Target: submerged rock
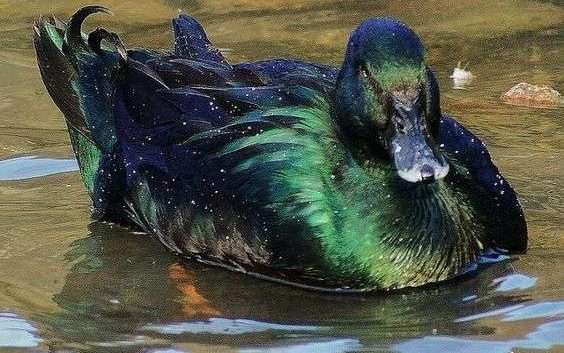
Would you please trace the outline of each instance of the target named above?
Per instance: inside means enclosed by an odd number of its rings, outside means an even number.
[[[538,86],[526,83],[519,83],[501,96],[501,99],[506,103],[525,106],[546,106],[551,107],[561,105],[564,101],[560,93],[549,86]]]

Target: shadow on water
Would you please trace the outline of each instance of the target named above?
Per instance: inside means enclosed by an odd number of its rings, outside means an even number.
[[[235,351],[250,352],[258,345],[274,349],[281,344],[297,349],[279,352],[309,352],[331,342],[331,352],[350,352],[388,347],[401,341],[423,336],[441,337],[495,334],[496,328],[477,319],[528,308],[528,297],[517,290],[534,285],[534,279],[512,272],[510,263],[493,265],[476,276],[435,288],[382,296],[339,296],[308,292],[189,262],[181,264],[176,256],[167,253],[160,244],[144,234],[135,234],[115,226],[93,222],[89,227],[90,235],[74,242],[66,257],[72,268],[61,291],[52,298],[63,311],[34,319],[44,325],[45,337],[56,337],[45,343],[56,349],[73,347],[82,351],[98,351],[135,352],[141,347],[169,347],[181,342],[192,352],[199,351],[193,347],[242,347]],[[398,352],[414,352],[407,341],[394,347]]]

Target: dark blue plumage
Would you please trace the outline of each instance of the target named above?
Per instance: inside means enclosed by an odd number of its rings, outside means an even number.
[[[206,61],[223,64],[227,67],[230,66],[218,49],[213,46],[208,39],[203,27],[193,18],[187,15],[181,14],[175,19],[173,19],[172,24],[174,32],[174,54],[179,57],[201,61]]]
[[[391,18],[368,19],[352,33],[341,69],[284,58],[231,65],[209,41],[200,24],[185,14],[173,20],[174,44],[170,53],[143,49],[127,50],[116,35],[101,28],[92,33],[86,43],[78,33],[85,16],[104,9],[87,6],[72,17],[68,25],[48,19],[37,22],[35,41],[40,69],[47,88],[67,119],[71,140],[81,168],[82,176],[92,198],[95,217],[138,227],[156,236],[171,250],[186,257],[273,280],[319,290],[363,291],[417,286],[456,277],[474,265],[482,252],[495,247],[518,253],[526,250],[526,224],[515,194],[498,172],[482,142],[451,117],[441,114],[439,87],[433,74],[424,61],[424,49],[417,35],[405,25]]]
[[[493,244],[498,247],[516,249],[524,252],[526,245],[521,237],[508,237],[507,234],[526,234],[526,224],[522,215],[522,208],[515,192],[492,161],[485,144],[468,129],[451,117],[444,115],[440,121],[439,136],[438,141],[441,147],[454,159],[467,169],[473,181],[485,191],[483,203],[487,207],[493,221],[490,225],[493,231]]]

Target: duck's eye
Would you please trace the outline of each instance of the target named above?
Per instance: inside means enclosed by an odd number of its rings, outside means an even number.
[[[365,65],[361,65],[359,70],[360,76],[366,79],[369,78],[369,74],[368,70]]]
[[[373,76],[371,76],[369,71],[365,65],[361,65],[359,68],[359,74],[367,84],[371,88],[373,92],[378,98],[381,104],[384,104],[384,100],[380,97],[383,93],[383,91],[381,87],[377,81],[375,80]]]

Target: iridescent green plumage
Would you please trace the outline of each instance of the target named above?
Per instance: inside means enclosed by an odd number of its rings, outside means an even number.
[[[481,142],[452,118],[441,116],[438,87],[431,70],[423,63],[424,51],[418,38],[408,27],[390,18],[367,20],[352,35],[341,71],[321,65],[285,59],[230,65],[208,41],[199,23],[184,15],[174,21],[175,47],[171,54],[141,50],[126,50],[115,34],[100,29],[91,34],[87,43],[75,32],[86,15],[101,9],[93,7],[79,11],[68,24],[46,20],[37,23],[35,40],[39,64],[47,88],[66,117],[83,179],[90,193],[97,218],[135,225],[159,238],[171,250],[188,258],[277,281],[319,290],[362,291],[416,286],[452,278],[473,269],[482,251],[493,247],[522,252],[526,246],[526,225],[513,191],[499,174]],[[100,46],[103,39],[112,43],[116,49]]]
[[[79,132],[69,126],[69,132],[70,140],[78,160],[82,180],[89,193],[93,195],[95,184],[95,176],[100,164],[101,152],[91,141]]]
[[[323,280],[342,284],[349,287],[382,288],[419,285],[452,277],[475,259],[480,247],[479,240],[483,233],[474,208],[477,201],[456,187],[448,186],[453,180],[465,178],[457,175],[428,187],[405,190],[388,164],[372,160],[360,165],[339,140],[339,131],[331,119],[331,107],[325,99],[310,91],[309,105],[267,109],[259,113],[255,111],[231,123],[225,130],[233,130],[240,125],[243,132],[249,127],[250,134],[243,135],[223,146],[217,145],[210,163],[227,164],[220,159],[230,157],[236,160],[229,174],[234,180],[244,180],[235,186],[229,185],[229,189],[240,190],[248,205],[259,205],[263,208],[275,211],[277,222],[285,226],[294,223],[299,225],[286,237],[296,237],[315,245],[298,250],[304,254],[319,251],[321,257],[314,260],[322,263],[328,273]],[[249,122],[262,120],[279,124],[262,132],[255,132]],[[206,133],[190,138],[186,144],[214,138]],[[251,147],[254,151],[242,157],[236,154]],[[311,268],[318,267],[320,263],[311,263]],[[283,123],[291,117],[293,124]],[[478,225],[467,229],[470,222]]]

